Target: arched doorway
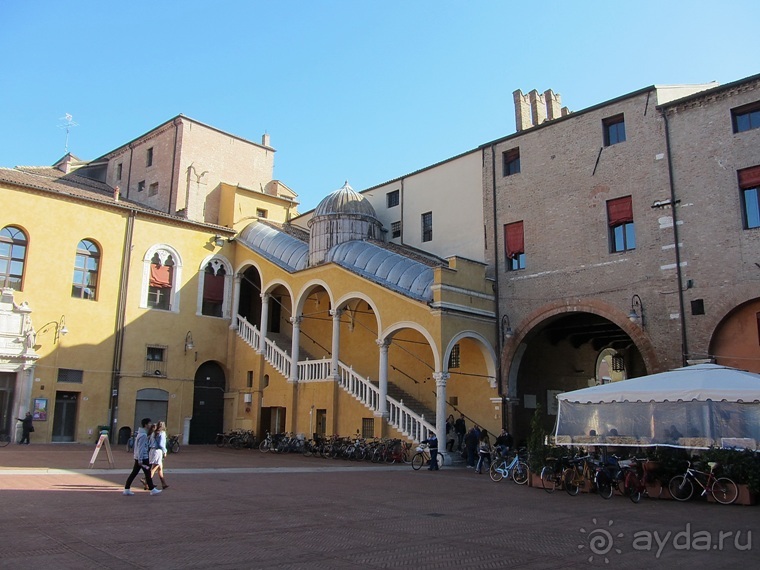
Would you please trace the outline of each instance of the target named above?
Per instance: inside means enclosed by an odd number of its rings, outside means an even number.
[[[251,323],[260,328],[261,312],[261,278],[257,269],[250,265],[245,271],[241,273],[240,281],[239,296],[238,313],[247,319]]]
[[[155,424],[158,420],[167,422],[169,393],[167,391],[155,388],[145,388],[137,391],[136,395],[134,424],[135,428],[140,427],[142,418],[150,418]]]
[[[201,364],[195,374],[194,383],[193,413],[190,430],[189,444],[208,444],[214,442],[217,434],[223,431],[224,396],[226,386],[226,380],[224,370],[215,362],[211,361]]]
[[[749,371],[760,373],[760,297],[742,304],[727,314],[716,328],[710,344],[710,356],[714,358],[716,363]]]

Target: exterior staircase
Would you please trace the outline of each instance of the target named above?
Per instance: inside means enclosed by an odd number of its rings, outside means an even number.
[[[422,441],[435,431],[435,414],[389,382],[386,403],[389,424],[413,442]],[[355,372],[351,367],[339,361],[337,383],[372,412],[380,409],[379,390],[377,382],[372,382]],[[286,378],[290,378],[293,363],[285,347],[290,348],[289,336],[273,333],[272,338],[266,337],[263,352],[265,359]],[[333,380],[331,372],[331,360],[327,358],[313,360],[308,358],[297,362],[297,377],[299,382],[307,382]],[[254,349],[258,348],[262,338],[259,330],[244,317],[238,314],[236,321],[238,336]],[[414,409],[406,403],[405,397],[414,404]],[[299,354],[303,350],[299,346]],[[391,385],[395,391],[391,393]]]

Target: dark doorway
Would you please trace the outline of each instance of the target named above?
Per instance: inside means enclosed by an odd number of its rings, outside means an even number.
[[[282,313],[282,297],[278,297],[272,296],[269,305],[269,330],[274,333],[280,333],[280,321]]]
[[[12,405],[14,394],[14,389],[16,378],[16,373],[0,373],[0,432],[5,432],[10,434],[12,414]]]
[[[223,370],[216,362],[206,362],[199,367],[195,375],[193,413],[190,430],[189,439],[189,444],[207,444],[214,443],[217,434],[223,431],[224,397],[226,386],[226,378]]]
[[[79,393],[75,392],[56,392],[56,397],[53,422],[52,442],[71,442],[75,441],[77,411],[77,405]]]
[[[261,410],[261,414],[260,431],[262,438],[266,436],[267,431],[272,434],[276,434],[285,432],[286,407],[263,407]]]

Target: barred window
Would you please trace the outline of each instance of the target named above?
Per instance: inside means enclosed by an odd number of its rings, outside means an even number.
[[[66,369],[60,368],[58,371],[57,382],[78,383],[82,383],[83,379],[83,370]]]
[[[168,348],[167,346],[157,345],[148,345],[146,348],[146,358],[144,376],[158,376],[165,377],[167,374],[166,352]]]
[[[448,367],[449,369],[454,368],[460,368],[460,346],[461,345],[457,344],[452,347],[452,350],[450,354]]]
[[[362,438],[374,438],[374,418],[362,418]]]

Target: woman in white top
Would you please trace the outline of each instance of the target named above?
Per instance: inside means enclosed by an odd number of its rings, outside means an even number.
[[[164,421],[158,421],[150,436],[149,449],[149,461],[151,468],[151,477],[155,477],[157,473],[161,481],[163,490],[168,487],[164,478],[163,469],[163,460],[167,453],[166,442],[166,430]]]

